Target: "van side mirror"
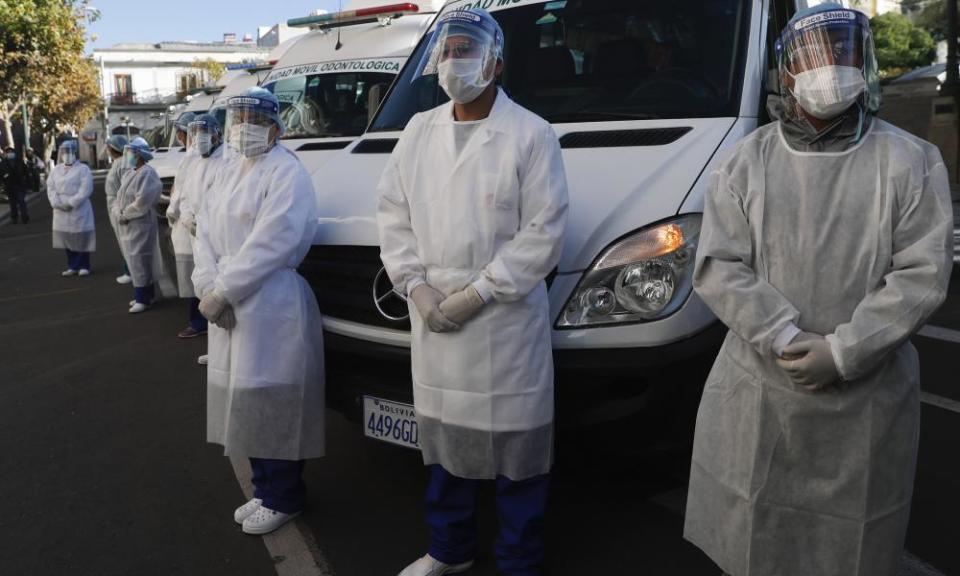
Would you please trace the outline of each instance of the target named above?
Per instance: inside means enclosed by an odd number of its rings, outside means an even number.
[[[368,93],[368,124],[371,122],[383,99],[389,86],[388,84],[382,83],[372,85]]]

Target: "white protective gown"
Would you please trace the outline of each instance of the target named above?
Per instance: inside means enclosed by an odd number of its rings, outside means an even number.
[[[96,240],[94,214],[90,199],[93,192],[93,180],[91,171],[86,165],[77,161],[73,165],[59,164],[53,168],[47,181],[47,194],[51,205],[54,209],[52,226],[53,247],[78,252],[92,252],[96,250]],[[57,208],[69,205],[72,211],[65,211]]]
[[[188,227],[183,221],[183,215],[186,210],[192,212],[191,206],[195,180],[194,175],[195,170],[198,165],[199,156],[189,152],[179,165],[175,178],[169,204],[166,213],[167,217],[176,219],[170,231],[175,256],[178,293],[181,298],[194,298],[194,292],[191,278],[194,266],[194,260],[192,244],[192,236]]]
[[[220,145],[217,149],[212,152],[208,158],[199,157],[191,178],[191,193],[188,202],[181,202],[179,207],[180,213],[179,219],[187,230],[189,231],[197,221],[203,195],[215,193],[214,183],[223,161],[224,146]],[[192,233],[190,237],[191,247],[191,254],[196,253],[196,238]],[[190,287],[196,293],[195,287]]]
[[[316,199],[311,179],[294,154],[279,144],[266,154],[252,159],[224,158],[213,183],[213,193],[201,195],[193,279],[200,298],[216,288],[232,304],[238,324],[231,332],[210,324],[207,405],[207,441],[225,446],[225,455],[292,460],[322,457],[325,449],[325,414],[322,321],[313,290],[295,270],[311,247],[317,221]]]
[[[158,273],[163,263],[159,252],[158,225],[154,208],[161,194],[162,184],[155,170],[147,164],[137,169],[128,171],[124,176],[113,209],[114,218],[129,220],[126,224],[118,223],[118,233],[123,251],[135,287],[148,287],[159,279]]]
[[[516,481],[549,472],[552,461],[554,403],[551,325],[545,278],[558,263],[562,249],[568,203],[566,180],[558,139],[548,123],[512,102],[501,90],[489,117],[474,132],[458,155],[452,103],[413,117],[405,130],[381,179],[378,219],[382,259],[394,285],[406,293],[424,281],[448,296],[478,281],[494,298],[456,333],[431,333],[411,301],[413,391],[425,464],[440,464],[449,472],[462,478],[491,479],[501,474]]]
[[[119,243],[119,234],[117,220],[113,212],[113,206],[122,183],[123,177],[128,170],[121,157],[113,160],[104,184],[108,219],[112,229]]]
[[[842,153],[802,153],[791,150],[776,122],[749,135],[714,175],[707,202],[695,274],[695,290],[730,330],[705,387],[698,415],[684,536],[705,551],[724,571],[737,576],[894,576],[908,522],[919,431],[919,370],[917,354],[909,339],[944,300],[951,269],[953,220],[947,174],[937,147],[876,119],[859,144]],[[828,337],[844,382],[818,393],[794,385],[774,361],[773,341],[788,324]]]

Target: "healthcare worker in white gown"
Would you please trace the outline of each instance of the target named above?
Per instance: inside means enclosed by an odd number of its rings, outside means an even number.
[[[123,251],[119,235],[118,224],[113,212],[113,206],[122,183],[123,177],[129,169],[123,159],[123,153],[128,142],[127,138],[121,135],[111,135],[106,142],[106,149],[111,159],[111,166],[104,184],[105,195],[108,218],[122,255]],[[117,283],[124,285],[132,282],[125,259],[122,268],[121,275],[116,278]]]
[[[154,209],[160,197],[162,186],[160,179],[155,170],[147,164],[153,157],[148,143],[142,137],[136,137],[125,147],[124,158],[129,170],[124,176],[112,209],[112,215],[118,223],[118,234],[134,287],[134,300],[130,302],[129,313],[136,314],[146,311],[155,299],[155,286],[159,276],[160,259],[157,221]]]
[[[225,128],[227,148],[210,193],[201,195],[193,278],[203,315],[210,321],[207,408],[207,440],[224,446],[226,456],[250,458],[255,497],[235,511],[234,518],[248,534],[264,534],[278,528],[303,511],[305,492],[301,476],[305,460],[325,455],[323,350],[321,317],[313,291],[296,270],[312,245],[317,217],[315,193],[309,176],[295,155],[277,142],[283,131],[277,98],[262,88],[252,88],[229,100]]]
[[[502,70],[503,33],[486,10],[451,11],[441,17],[423,66],[424,74],[439,74],[439,83],[453,101],[412,117],[381,179],[378,220],[382,259],[395,287],[408,295],[412,328],[413,391],[424,461],[431,468],[425,511],[432,533],[428,553],[406,568],[402,576],[421,576],[460,572],[472,566],[476,544],[475,510],[478,485],[485,480],[495,481],[500,529],[496,545],[497,564],[502,574],[527,576],[542,574],[545,512],[553,445],[553,368],[550,318],[545,279],[560,259],[569,200],[558,139],[548,123],[512,102],[494,81]]]
[[[747,136],[714,174],[707,198],[694,281],[696,291],[730,330],[707,382],[698,414],[684,533],[727,573],[736,576],[894,576],[904,543],[913,488],[920,417],[918,356],[909,340],[945,299],[952,263],[953,220],[947,174],[938,148],[875,118],[881,97],[870,25],[864,14],[830,3],[797,14],[782,33],[779,54],[782,95],[771,107],[776,121]]]
[[[62,272],[62,276],[86,276],[90,274],[90,253],[96,250],[96,240],[94,214],[90,199],[93,192],[93,180],[91,170],[78,160],[77,152],[78,148],[75,139],[62,142],[58,150],[58,162],[51,172],[47,182],[47,196],[54,211],[52,224],[53,236],[53,247],[66,250],[68,268]]]
[[[188,127],[188,139],[197,157],[195,168],[189,181],[189,201],[180,203],[178,220],[190,234],[191,254],[196,253],[197,237],[197,217],[203,196],[216,193],[213,185],[220,168],[223,157],[222,134],[219,122],[213,115],[204,114],[195,117]],[[200,298],[195,298],[191,307],[191,327],[202,333],[206,333],[208,329],[207,321],[199,311]],[[207,353],[198,357],[198,363],[206,365],[209,359]],[[194,311],[198,318],[194,318]]]
[[[170,202],[165,213],[170,227],[170,234],[175,256],[178,296],[188,302],[188,325],[178,333],[178,338],[189,339],[200,337],[207,332],[207,322],[199,311],[199,300],[195,295],[191,277],[194,268],[193,237],[190,230],[193,199],[195,192],[195,172],[201,159],[188,135],[190,123],[194,121],[196,114],[187,111],[179,117],[175,123],[177,140],[186,149],[176,173],[170,198]]]

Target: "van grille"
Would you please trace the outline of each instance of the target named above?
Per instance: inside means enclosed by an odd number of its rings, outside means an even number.
[[[330,246],[314,245],[299,267],[299,272],[314,289],[322,315],[366,325],[410,331],[409,320],[397,321],[388,320],[378,312],[373,299],[373,285],[378,273],[383,266],[379,256],[379,247],[359,246]]]

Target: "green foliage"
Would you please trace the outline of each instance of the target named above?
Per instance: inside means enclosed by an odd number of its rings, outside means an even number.
[[[84,22],[95,20],[98,15],[89,10],[85,1],[75,0],[0,0],[0,120],[7,124],[23,103],[47,120],[48,129],[56,129],[56,124],[72,124],[80,127],[95,113],[99,100],[96,71],[91,63],[84,58],[85,33]]]
[[[876,46],[876,54],[881,74],[887,76],[930,64],[936,58],[936,44],[929,32],[914,24],[904,15],[895,13],[887,13],[870,19]]]

